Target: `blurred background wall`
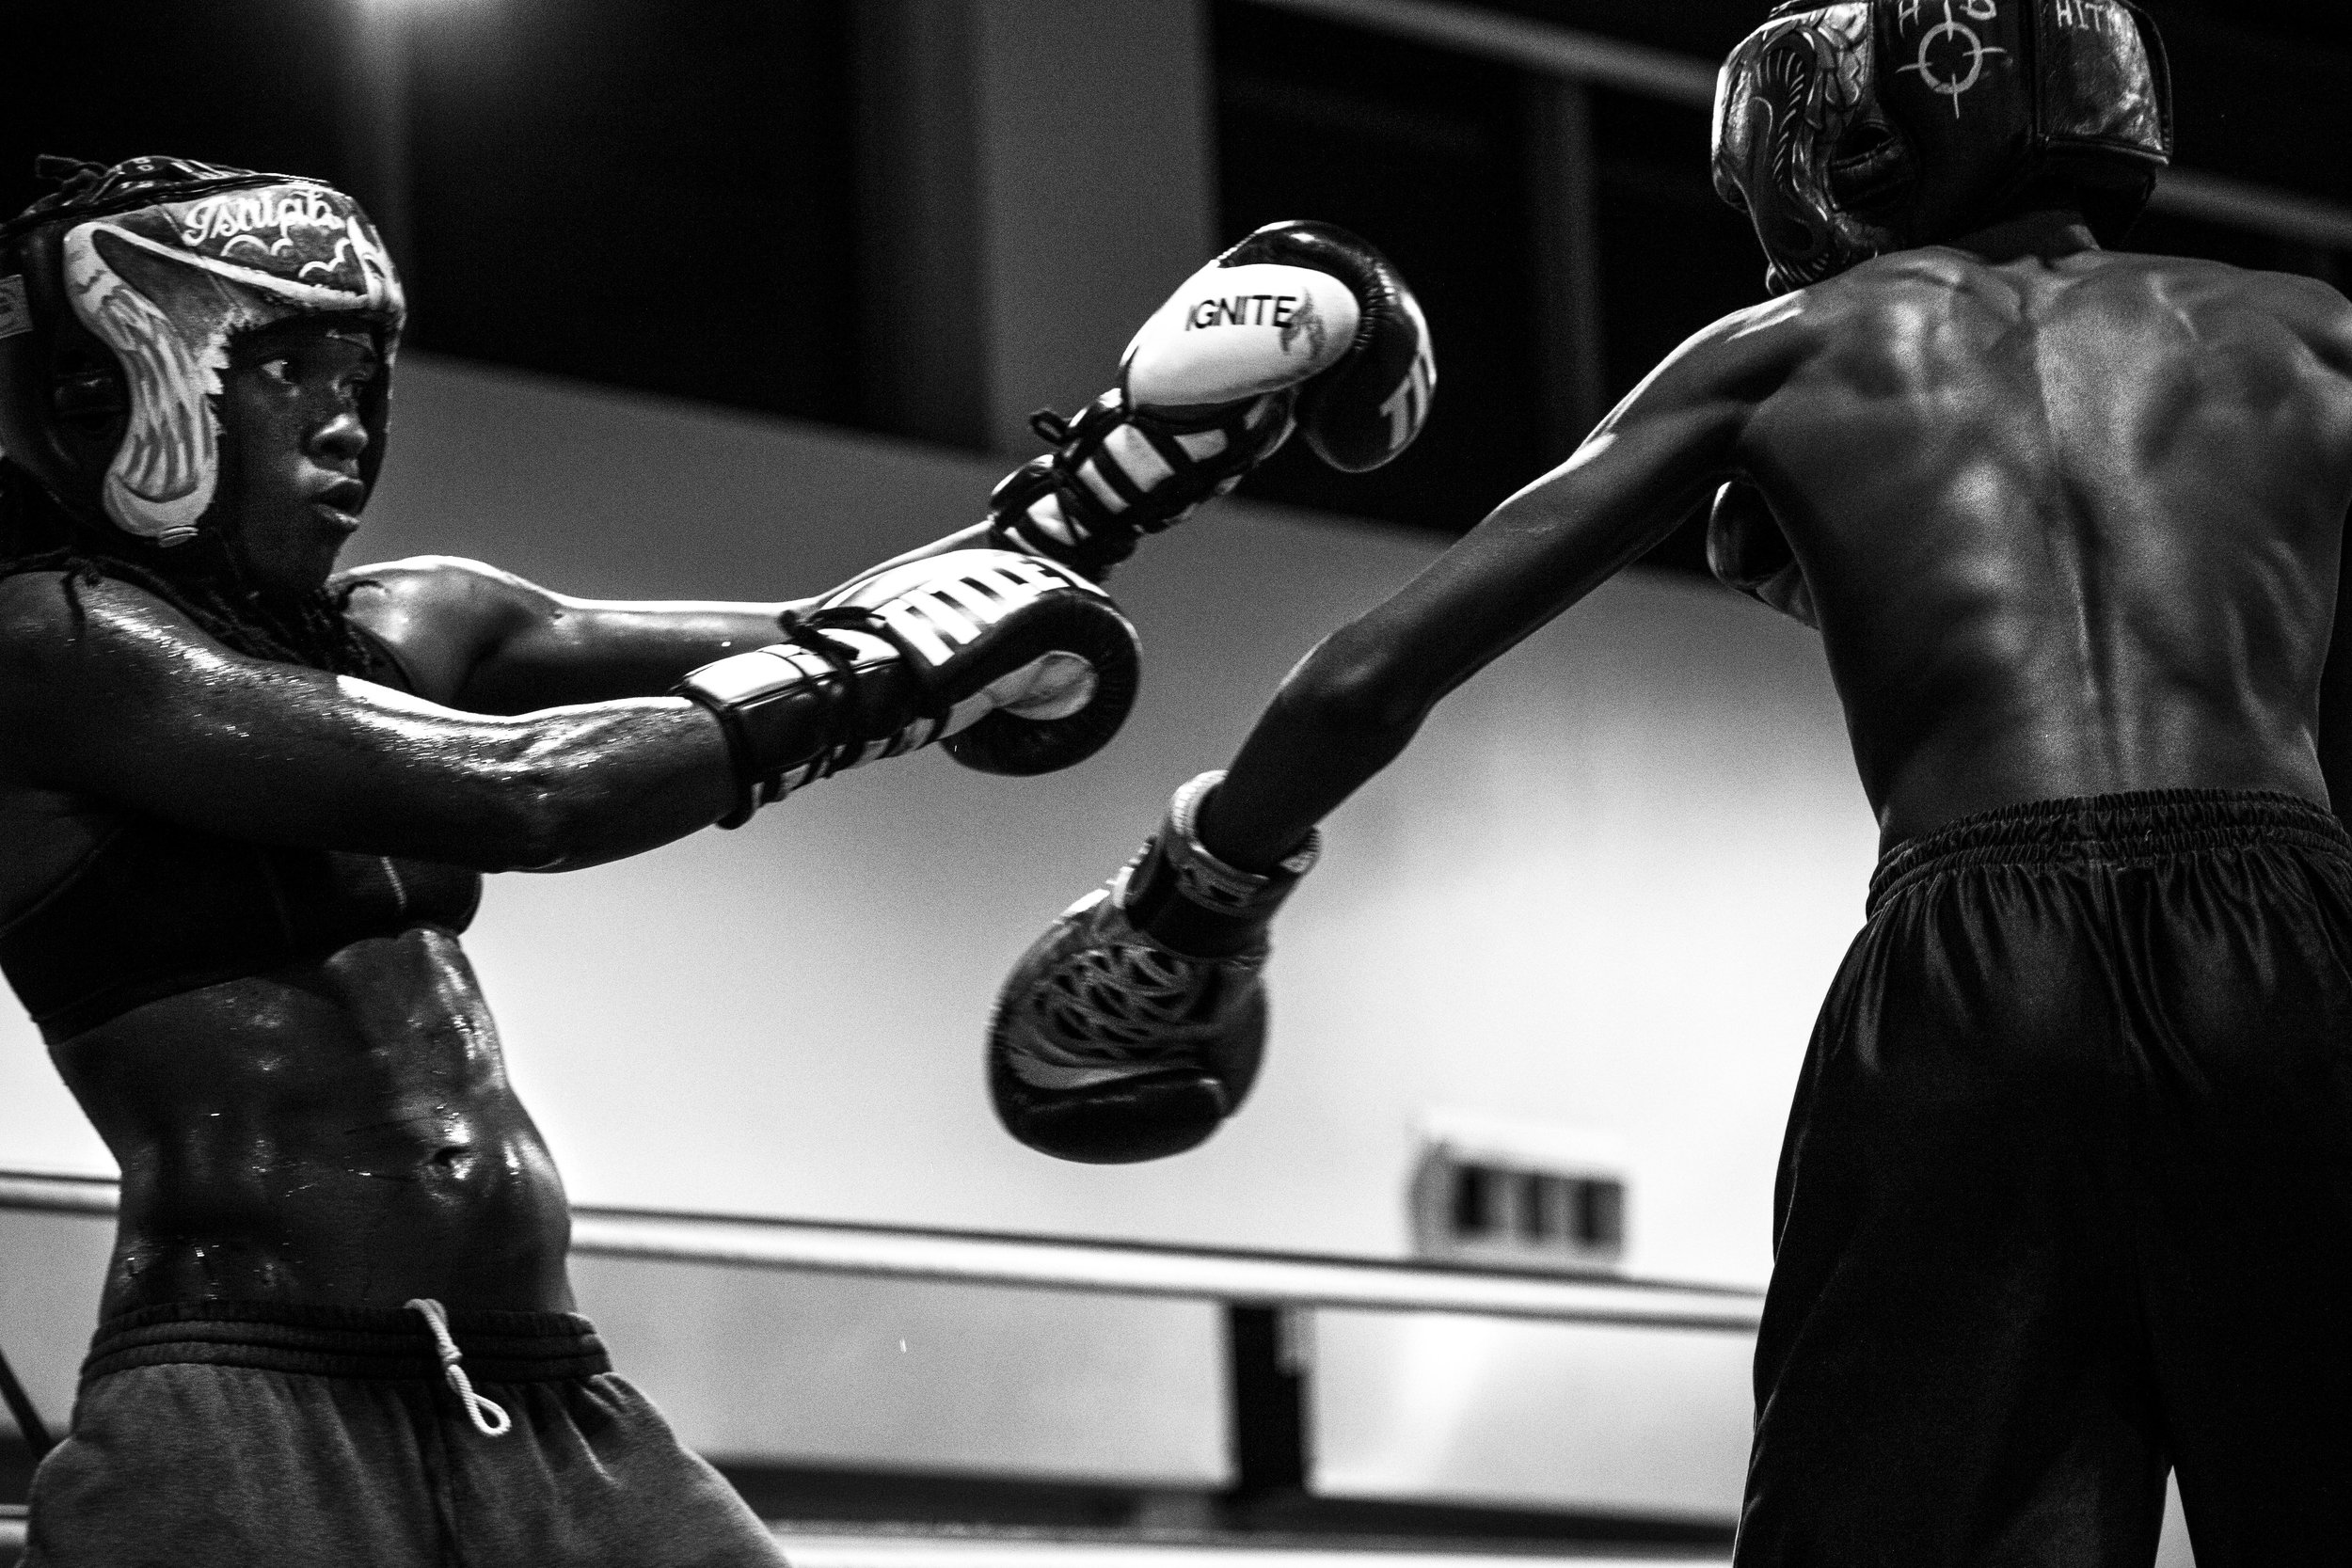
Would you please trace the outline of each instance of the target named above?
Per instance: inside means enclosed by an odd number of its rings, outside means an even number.
[[[387,216],[416,308],[389,465],[357,554],[472,553],[580,594],[798,594],[977,515],[990,483],[1033,446],[1025,416],[1100,391],[1140,318],[1216,246],[1273,217],[1316,215],[1371,236],[1418,286],[1437,332],[1443,390],[1422,442],[1380,473],[1341,477],[1289,450],[1215,515],[1151,546],[1118,582],[1152,650],[1145,705],[1117,748],[1073,775],[1016,784],[929,758],[819,789],[740,833],[709,833],[634,863],[560,879],[501,878],[473,944],[518,1064],[583,1198],[1391,1252],[1404,1245],[1403,1174],[1425,1107],[1492,1111],[1617,1138],[1633,1171],[1628,1269],[1755,1281],[1768,1260],[1763,1199],[1785,1088],[1822,982],[1856,922],[1872,838],[1812,641],[1695,574],[1696,525],[1444,705],[1418,748],[1332,823],[1332,853],[1282,927],[1277,1054],[1259,1106],[1201,1155],[1136,1172],[1068,1171],[1022,1154],[989,1127],[975,1094],[974,1041],[1000,969],[1045,918],[1124,857],[1175,782],[1223,760],[1283,668],[1549,463],[1675,341],[1760,292],[1753,240],[1707,182],[1706,66],[1756,20],[1747,0],[1389,5],[1270,0],[244,0],[238,5],[113,4],[40,13],[0,67],[12,115],[0,152],[0,209],[32,197],[31,151],[113,158],[160,149],[342,179]],[[2323,103],[2352,41],[2341,13],[2312,4],[2161,0],[2179,75],[2185,182],[2234,179],[2272,209],[2167,206],[2143,226],[2144,243],[2334,277],[2352,166],[2291,151],[2333,143]],[[0,1148],[21,1163],[103,1164],[23,1034],[0,1053]],[[665,1093],[625,1087],[658,1039]]]
[[[1327,857],[1277,933],[1273,1056],[1250,1110],[1200,1153],[1140,1169],[1079,1169],[1027,1155],[993,1127],[981,1094],[977,1041],[997,977],[1042,922],[1120,863],[1184,778],[1222,763],[1288,664],[1549,465],[1674,342],[1761,293],[1755,245],[1705,172],[1707,67],[1762,15],[1751,0],[1490,0],[1437,7],[1287,0],[146,0],[16,17],[1,69],[0,211],[31,199],[30,155],[172,152],[336,178],[384,218],[416,308],[388,467],[355,552],[474,554],[574,593],[634,596],[798,594],[977,516],[990,484],[1033,447],[1025,416],[1099,392],[1142,315],[1218,246],[1276,217],[1318,216],[1371,237],[1414,282],[1434,324],[1442,388],[1422,442],[1381,473],[1339,477],[1287,451],[1230,502],[1148,546],[1114,583],[1149,645],[1145,697],[1120,742],[1086,768],[1040,781],[993,780],[932,755],[829,783],[753,823],[591,873],[497,879],[470,941],[523,1089],[582,1201],[1387,1255],[1407,1248],[1406,1188],[1428,1125],[1468,1114],[1609,1151],[1627,1182],[1625,1271],[1740,1284],[1767,1273],[1772,1161],[1812,1010],[1858,918],[1875,841],[1813,640],[1707,580],[1694,524],[1442,705],[1412,752],[1333,817]],[[2352,165],[2331,156],[2352,24],[2318,0],[2157,0],[2179,75],[2184,172],[2142,245],[2343,278]],[[582,1290],[698,1440],[719,1449],[983,1468],[987,1455],[914,1402],[796,1439],[787,1415],[735,1427],[723,1323],[797,1324],[831,1348],[777,1353],[802,1389],[828,1365],[890,1367],[987,1311],[805,1291],[717,1311],[718,1285],[596,1266]],[[1158,1309],[1056,1330],[1068,1380],[1023,1428],[1036,1463],[1197,1481],[1221,1465],[1200,1314]],[[0,1247],[0,1345],[40,1344],[44,1399],[63,1401],[90,1243],[34,1226]],[[100,1171],[108,1164],[21,1022],[0,1023],[0,1165]],[[1699,1424],[1630,1454],[1700,1454],[1674,1496],[1728,1508],[1745,1405],[1733,1361],[1657,1375]],[[1377,1488],[1407,1451],[1380,1434],[1461,1422],[1391,1381],[1331,1386],[1330,1481]],[[1431,1368],[1423,1391],[1465,1387],[1462,1353],[1335,1321],[1330,1355]],[[1169,1415],[1130,1444],[1063,1418],[1123,1377]],[[983,1421],[993,1374],[1053,1360],[1012,1325],[957,1375]],[[1620,1347],[1592,1366],[1591,1409],[1630,1407],[1607,1380],[1642,1359]],[[1464,1474],[1509,1471],[1470,1433]]]

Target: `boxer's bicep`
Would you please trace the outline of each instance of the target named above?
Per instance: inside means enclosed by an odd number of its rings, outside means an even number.
[[[500,573],[513,587],[507,592],[521,612],[505,619],[506,632],[477,660],[451,699],[456,705],[482,712],[520,713],[560,704],[581,704],[669,693],[687,673],[707,663],[785,640],[782,615],[807,608],[814,600],[762,602],[703,600],[632,601],[586,599],[562,594]],[[851,584],[910,562],[986,545],[991,527],[983,521],[883,561],[848,580]]]
[[[1658,543],[1677,525],[1718,480],[1730,457],[1740,412],[1726,404],[1639,413],[1597,432],[1568,462],[1510,499],[1392,598],[1362,618],[1362,635],[1397,649],[1398,678],[1426,681],[1432,702],[1543,626]]]
[[[706,826],[730,803],[731,782],[723,740],[708,715],[689,704],[662,700],[503,719],[463,713],[370,682],[230,654],[159,606],[104,584],[87,590],[72,637],[27,641],[23,624],[0,625],[0,725],[24,747],[14,768],[25,782],[239,839],[423,858],[488,870],[592,862],[639,850]]]
[[[1627,399],[1566,463],[1510,499],[1397,594],[1323,641],[1286,680],[1204,809],[1201,831],[1209,848],[1247,870],[1262,870],[1291,851],[1313,825],[1402,752],[1435,703],[1665,535],[1732,464],[1752,401],[1754,354],[1707,353],[1703,333]]]
[[[549,594],[543,607],[478,662],[453,696],[454,705],[478,712],[514,714],[552,706],[666,694],[691,671],[721,658],[777,642],[785,637],[779,615],[790,606],[773,602],[588,600]]]
[[[394,650],[424,696],[472,712],[516,715],[548,707],[666,694],[691,669],[780,640],[780,604],[771,602],[597,600],[564,594],[483,563],[451,558],[421,558],[352,572],[351,614]]]
[[[1363,618],[1365,636],[1395,649],[1396,679],[1428,683],[1424,700],[1434,702],[1664,539],[1736,466],[1748,420],[1812,348],[1816,334],[1799,310],[1775,301],[1724,319],[1695,335],[1664,360],[1607,416],[1566,462],[1514,495],[1396,596]]]

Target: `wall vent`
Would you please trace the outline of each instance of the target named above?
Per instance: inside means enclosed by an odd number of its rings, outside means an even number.
[[[1604,1134],[1463,1113],[1436,1113],[1426,1118],[1409,1197],[1415,1253],[1432,1259],[1503,1267],[1580,1272],[1615,1267],[1625,1253],[1628,1238],[1628,1185],[1620,1141]]]

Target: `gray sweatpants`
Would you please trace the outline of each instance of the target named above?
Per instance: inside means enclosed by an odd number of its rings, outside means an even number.
[[[33,1480],[27,1568],[776,1568],[786,1560],[764,1527],[709,1465],[683,1449],[644,1396],[614,1374],[585,1320],[565,1314],[456,1313],[450,1326],[475,1387],[511,1417],[511,1430],[494,1438],[478,1430],[443,1377],[427,1333],[414,1314],[208,1302],[146,1309],[103,1324],[86,1369],[69,1436],[45,1459]]]

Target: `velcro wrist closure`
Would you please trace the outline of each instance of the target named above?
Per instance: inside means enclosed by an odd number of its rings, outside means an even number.
[[[1226,775],[1220,770],[1200,775],[1175,792],[1167,817],[1127,879],[1122,908],[1135,927],[1177,952],[1203,958],[1235,958],[1263,945],[1267,924],[1298,881],[1314,865],[1320,851],[1320,831],[1311,831],[1304,842],[1268,874],[1250,873],[1227,864],[1204,847],[1196,830],[1200,805]]]
[[[844,696],[850,676],[839,664],[802,643],[777,643],[718,660],[689,673],[673,693],[699,703],[718,718],[728,743],[738,786],[738,804],[719,824],[729,829],[742,825],[759,806],[776,801],[806,781],[824,758],[833,713]]]

